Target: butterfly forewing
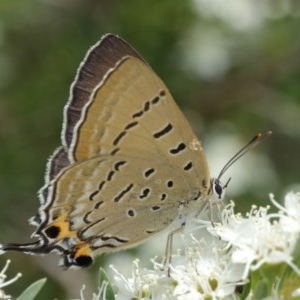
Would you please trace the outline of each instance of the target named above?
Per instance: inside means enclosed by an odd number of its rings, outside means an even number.
[[[184,167],[194,160],[194,168],[200,179],[205,174],[204,180],[208,180],[208,170],[203,152],[198,147],[195,151],[192,144],[196,139],[195,135],[163,83],[149,67],[142,61],[134,57],[126,57],[107,77],[105,81],[96,90],[92,99],[86,106],[81,120],[77,126],[71,148],[76,161],[80,161],[92,157],[100,155],[127,155],[135,157],[147,157],[147,155],[155,155],[163,157],[176,167]]]

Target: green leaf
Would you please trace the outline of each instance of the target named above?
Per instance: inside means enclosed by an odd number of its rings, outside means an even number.
[[[239,286],[236,286],[235,293],[238,297],[238,299],[243,300],[247,299],[249,292],[250,294],[251,286],[251,282],[250,280],[247,284]]]
[[[30,300],[34,299],[41,289],[45,283],[47,279],[45,278],[38,280],[25,289],[22,293],[16,300]]]
[[[111,283],[107,274],[103,268],[100,268],[99,271],[98,278],[99,284],[99,288],[101,288],[102,284],[107,283],[107,287],[99,294],[99,300],[102,299],[111,300],[115,300],[115,295]]]
[[[270,289],[269,283],[267,279],[261,279],[257,284],[254,290],[253,295],[253,299],[257,300],[266,298],[268,296],[272,296],[268,294],[269,287]]]
[[[299,288],[300,282],[299,276],[298,275],[291,267],[287,266],[285,271],[283,275],[280,279],[280,283],[278,291],[278,293],[283,299],[287,299],[290,298],[292,293],[298,288]],[[300,299],[300,297],[293,297],[293,300],[296,299],[294,300]]]

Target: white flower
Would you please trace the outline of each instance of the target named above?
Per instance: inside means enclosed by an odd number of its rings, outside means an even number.
[[[98,289],[98,293],[93,293],[92,298],[92,300],[106,300],[107,298],[107,288],[109,284],[107,281],[103,281]],[[83,285],[80,291],[80,300],[84,300],[86,299],[84,295],[85,285]],[[76,300],[75,298],[74,300]]]
[[[212,233],[218,234],[223,241],[227,241],[232,248],[232,262],[245,264],[245,270],[242,278],[246,279],[250,270],[257,270],[262,264],[266,263],[275,264],[283,262],[289,265],[300,275],[300,271],[292,262],[293,258],[292,255],[297,241],[299,237],[299,231],[291,230],[285,225],[295,221],[294,217],[294,210],[292,214],[288,215],[286,209],[274,214],[268,214],[269,207],[265,208],[253,206],[250,212],[244,217],[239,214],[234,214],[232,203],[222,212],[222,223],[215,226],[209,229]],[[270,200],[274,203],[274,199]]]
[[[5,273],[7,270],[9,266],[10,262],[10,260],[7,260],[5,265],[3,269],[1,270],[0,275],[0,299],[11,299],[11,297],[10,295],[6,295],[2,288],[7,286],[13,283],[19,278],[21,277],[21,273],[19,273],[13,278],[7,281],[5,281],[6,277]]]
[[[225,297],[233,294],[237,285],[245,284],[241,279],[243,271],[241,265],[232,263],[230,254],[226,248],[227,243],[224,242],[215,238],[206,239],[208,238],[199,240],[194,239],[186,249],[185,260],[182,265],[176,265],[176,260],[172,268],[171,277],[178,283],[174,290],[173,295],[177,297],[174,299],[206,299],[207,297],[213,299],[222,299]]]
[[[167,272],[162,271],[160,264],[154,262],[154,270],[143,269],[139,267],[139,261],[134,259],[132,267],[132,278],[127,279],[121,274],[112,266],[110,266],[115,274],[114,278],[114,282],[118,289],[118,291],[116,299],[119,300],[134,298],[139,299],[164,299],[160,297],[163,295],[168,295],[169,285],[171,284],[168,282],[172,281],[172,285],[174,281],[167,277]]]
[[[280,209],[282,215],[280,219],[281,225],[281,226],[285,228],[283,229],[288,232],[293,232],[297,235],[300,231],[300,193],[296,193],[290,192],[285,196],[284,203],[284,207],[279,204],[275,199],[273,194],[270,194],[270,199],[274,206]]]
[[[300,288],[296,289],[296,290],[292,292],[291,296],[294,297],[299,297],[300,295]]]

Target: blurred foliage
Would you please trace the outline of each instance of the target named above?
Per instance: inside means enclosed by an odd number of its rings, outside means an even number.
[[[247,209],[254,202],[266,206],[267,193],[272,192],[281,197],[286,188],[299,186],[300,112],[300,66],[299,5],[297,1],[267,1],[257,2],[249,0],[237,1],[200,0],[188,1],[160,0],[145,1],[65,0],[1,0],[0,5],[0,227],[0,241],[27,241],[31,230],[26,220],[36,212],[38,205],[36,191],[42,186],[46,160],[55,148],[59,146],[63,107],[69,96],[69,88],[79,64],[88,48],[105,33],[110,32],[120,35],[138,50],[166,83],[174,97],[190,119],[195,130],[204,143],[213,137],[218,140],[223,136],[237,136],[245,142],[258,131],[273,130],[274,135],[254,152],[263,154],[268,163],[263,166],[258,163],[245,171],[253,179],[262,174],[264,166],[270,167],[273,179],[263,178],[263,184],[249,186],[242,191],[242,198],[252,202],[239,203],[238,207]],[[42,291],[44,299],[71,297],[78,295],[83,282],[87,281],[93,271],[71,272],[67,280],[56,264],[56,257],[48,262],[48,258],[34,258],[19,254],[9,254],[13,259],[12,265],[24,274],[18,291],[18,284],[8,294],[18,294],[35,279],[45,275],[51,277]],[[91,286],[97,281],[90,279]],[[79,288],[74,290],[74,281]],[[233,177],[231,186],[236,185]]]
[[[45,285],[46,281],[46,277],[35,282],[28,287],[27,287],[25,291],[23,291],[21,295],[17,298],[15,299],[18,300],[30,300],[37,299],[36,297],[39,293],[42,288]]]

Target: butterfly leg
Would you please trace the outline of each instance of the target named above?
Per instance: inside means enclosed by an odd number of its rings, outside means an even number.
[[[173,238],[174,234],[176,234],[182,232],[185,225],[185,223],[182,223],[180,227],[172,231],[168,234],[166,247],[164,260],[163,263],[163,270],[167,270],[168,277],[170,277],[170,267],[172,256],[172,250]]]
[[[212,227],[215,227],[215,224],[213,216],[213,208],[214,202],[213,204],[210,200],[208,203],[208,208],[207,213],[209,221],[210,220]],[[226,208],[225,207],[224,203],[222,201],[221,203],[217,203],[218,215],[220,219],[222,217],[220,217],[222,209]]]
[[[208,211],[207,209],[208,219],[210,220],[212,227],[215,227],[213,219],[213,210],[212,205],[213,205],[211,201],[209,201],[208,204]]]

